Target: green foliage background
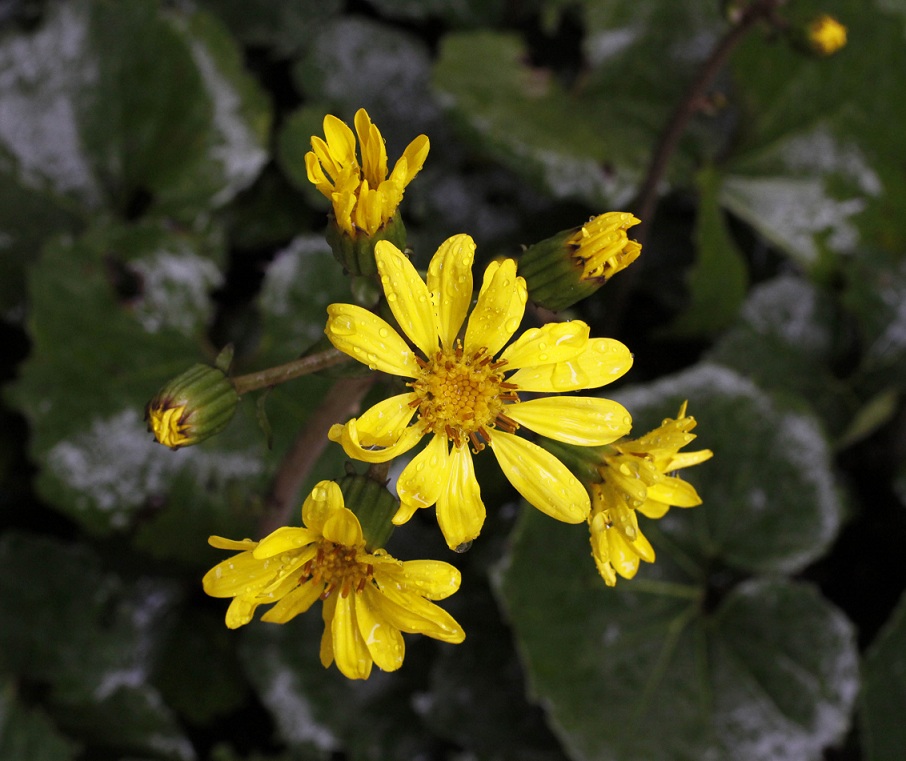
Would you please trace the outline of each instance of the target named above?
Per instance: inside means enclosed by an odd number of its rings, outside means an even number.
[[[463,588],[446,605],[468,631],[460,647],[410,638],[403,670],[354,684],[318,664],[319,615],[231,632],[221,622],[227,604],[202,594],[200,576],[222,555],[206,546],[207,535],[251,536],[278,464],[332,382],[324,377],[301,378],[270,393],[271,450],[249,398],[222,436],[176,454],[152,443],[141,418],[143,405],[164,381],[233,341],[238,373],[292,360],[321,337],[327,303],[352,297],[323,240],[325,201],[306,181],[302,158],[327,112],[348,120],[363,105],[385,135],[392,158],[418,133],[430,135],[432,152],[402,206],[415,259],[421,266],[446,236],[468,231],[483,262],[632,202],[671,111],[728,25],[717,0],[465,0],[6,0],[0,3],[0,377],[0,759],[12,761],[284,761],[303,759],[488,759],[646,761],[900,761],[906,754],[906,466],[906,166],[900,126],[906,122],[906,4],[900,0],[790,0],[782,14],[795,25],[821,11],[835,14],[849,29],[848,47],[830,59],[811,58],[757,26],[734,52],[673,155],[641,260],[570,313],[631,347],[636,365],[620,386],[603,390],[628,406],[641,434],[688,401],[713,460],[687,472],[705,504],[643,525],[659,556],[632,581],[607,589],[594,570],[584,528],[559,524],[522,505],[497,472],[480,472],[489,520],[470,552],[450,557],[431,515],[418,516],[391,540],[394,556],[443,558],[463,569]],[[307,482],[341,474],[343,455],[331,446]]]

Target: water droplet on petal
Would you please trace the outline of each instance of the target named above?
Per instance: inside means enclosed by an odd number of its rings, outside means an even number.
[[[469,550],[472,545],[472,541],[471,540],[461,544],[454,548],[454,552],[463,553]]]

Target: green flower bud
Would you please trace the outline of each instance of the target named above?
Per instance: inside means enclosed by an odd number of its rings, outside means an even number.
[[[331,215],[325,237],[335,257],[347,272],[355,276],[371,276],[377,273],[374,251],[375,244],[381,240],[387,240],[403,251],[406,247],[406,231],[399,211],[372,235],[360,231],[354,236],[348,235]]]
[[[628,239],[626,229],[641,222],[631,214],[624,212],[609,212],[593,218],[580,228],[565,231],[529,247],[519,260],[519,274],[525,279],[530,298],[538,305],[554,311],[565,309],[596,292],[607,280],[633,262],[641,253],[641,245]]]
[[[151,399],[146,408],[145,418],[151,431],[158,442],[175,450],[181,447],[194,445],[220,432],[232,419],[240,398],[232,383],[221,369],[202,364],[196,364],[169,382]]]
[[[345,506],[353,512],[360,522],[365,540],[366,550],[370,552],[385,547],[395,527],[391,521],[399,506],[399,501],[385,486],[367,475],[351,474],[337,480],[344,497]]]

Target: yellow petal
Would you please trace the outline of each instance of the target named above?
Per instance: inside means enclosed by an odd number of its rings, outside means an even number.
[[[324,602],[322,606],[322,619],[325,624],[320,643],[320,650],[319,654],[322,665],[327,668],[334,662],[333,648],[332,625],[335,613],[336,605],[338,595],[330,595]]]
[[[632,421],[628,411],[616,401],[594,397],[551,396],[511,405],[504,408],[507,416],[539,434],[558,441],[579,446],[600,446],[608,444],[627,434],[631,430]]]
[[[323,529],[327,519],[344,508],[344,499],[339,486],[335,481],[324,480],[317,483],[305,500],[302,507],[302,519],[305,526],[322,535]]]
[[[577,356],[587,345],[589,338],[589,325],[579,320],[548,323],[539,328],[533,328],[526,331],[500,355],[500,359],[508,362],[507,371],[514,370],[528,366],[536,366],[565,361]]]
[[[334,188],[334,184],[331,179],[327,177],[317,157],[314,152],[307,152],[304,158],[308,180],[324,195],[330,200]]]
[[[373,124],[365,109],[359,108],[354,117],[354,124],[358,135],[362,160],[362,171],[366,179],[376,188],[386,177],[388,163],[385,143],[378,128]]]
[[[229,597],[254,594],[269,583],[276,573],[276,567],[270,567],[263,561],[255,559],[251,551],[246,551],[220,562],[205,574],[202,581],[204,590],[207,594],[213,597]]]
[[[547,392],[563,392],[600,387],[617,379],[627,372],[632,365],[632,356],[627,347],[619,341],[603,338],[590,339],[582,352],[570,360],[550,364],[522,367],[506,380],[517,385],[520,391]]]
[[[635,509],[639,512],[649,518],[657,520],[663,517],[670,510],[670,505],[665,503],[647,499]]]
[[[472,270],[475,248],[475,243],[469,235],[459,234],[451,237],[442,243],[433,257],[428,267],[427,282],[436,310],[439,336],[445,349],[452,348],[471,303],[473,287]]]
[[[554,518],[567,523],[579,523],[586,519],[590,511],[590,499],[585,489],[575,476],[554,456],[540,447],[518,436],[494,430],[490,444],[505,475],[521,495],[532,505]]]
[[[326,115],[322,125],[330,155],[334,162],[341,167],[352,164],[358,166],[355,137],[351,129],[340,119],[332,115]],[[315,137],[312,142],[314,148]]]
[[[371,673],[372,659],[358,628],[355,611],[354,593],[346,597],[338,596],[331,626],[333,655],[339,670],[349,679],[367,679]]]
[[[480,488],[475,476],[473,460],[468,445],[454,447],[450,455],[449,470],[446,486],[438,497],[436,512],[439,525],[449,547],[454,549],[476,538],[480,532],[486,517],[486,511],[480,495]]]
[[[401,328],[426,357],[432,357],[438,348],[438,333],[435,324],[434,310],[428,288],[410,261],[395,245],[388,241],[379,241],[375,247],[375,257],[379,274],[388,305]]]
[[[388,623],[377,607],[373,607],[370,603],[371,597],[361,593],[355,595],[355,612],[360,634],[373,661],[384,671],[395,671],[403,664],[405,649],[403,638],[397,628]]]
[[[319,533],[308,528],[288,527],[281,527],[262,540],[254,550],[253,554],[256,559],[262,559],[275,556],[288,551],[297,551],[301,548],[319,539]]]
[[[307,611],[319,598],[324,588],[324,584],[317,584],[312,581],[308,581],[301,584],[289,592],[261,617],[262,621],[273,623],[286,623],[294,617]]]
[[[248,623],[252,620],[255,610],[261,602],[249,597],[239,596],[232,600],[225,615],[225,622],[228,628],[235,629]]]
[[[527,291],[524,280],[516,275],[516,262],[511,259],[506,259],[501,262],[491,262],[485,271],[483,281],[475,307],[468,321],[464,343],[464,348],[467,355],[483,347],[489,356],[495,356],[517,330],[522,320],[527,299]]]
[[[451,615],[438,606],[414,594],[406,593],[392,587],[383,588],[379,591],[372,586],[365,589],[363,593],[369,598],[369,604],[378,610],[391,625],[404,632],[428,636],[442,641],[456,644],[464,640],[465,634],[461,627]]]
[[[666,470],[671,471],[693,466],[709,460],[714,455],[711,450],[706,449],[692,452],[679,452],[672,456]]]
[[[375,567],[375,578],[382,587],[391,583],[402,589],[407,589],[431,600],[445,599],[454,593],[459,589],[461,581],[460,571],[448,563],[434,560],[415,560],[404,562],[400,565],[384,564]]]
[[[398,440],[383,447],[373,441],[366,433],[363,437],[358,430],[357,420],[353,418],[344,425],[335,424],[328,432],[328,438],[332,441],[340,443],[348,456],[361,461],[373,463],[386,462],[406,452],[417,444],[424,434],[418,425],[403,429]]]
[[[352,511],[344,508],[331,515],[325,522],[323,532],[324,538],[334,543],[349,547],[359,548],[364,546],[363,534],[359,520]]]
[[[446,487],[450,472],[450,457],[448,453],[448,441],[446,436],[435,434],[424,449],[410,461],[397,479],[397,492],[401,501],[407,505],[407,510],[411,510],[409,518],[416,508],[427,507],[436,503],[440,494]]]
[[[419,507],[418,505],[401,502],[399,508],[390,521],[395,525],[402,525],[409,521]]]
[[[355,305],[334,303],[328,306],[327,310],[329,315],[325,332],[332,344],[339,350],[373,369],[405,377],[416,377],[420,371],[412,351],[403,339],[387,322],[367,310]]]
[[[639,556],[633,549],[634,543],[630,543],[618,532],[610,530],[608,534],[610,549],[610,561],[617,573],[627,579],[632,579],[636,574],[638,570],[640,560]]]
[[[390,179],[404,187],[410,183],[423,167],[430,148],[430,143],[427,135],[420,135],[411,141],[394,167]]]
[[[238,551],[252,550],[257,546],[257,542],[250,539],[234,540],[214,535],[208,537],[208,542],[210,546],[220,549]]]

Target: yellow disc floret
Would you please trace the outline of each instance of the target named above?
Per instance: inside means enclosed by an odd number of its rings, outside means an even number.
[[[515,431],[519,425],[503,413],[504,406],[519,401],[515,385],[505,381],[502,368],[507,364],[505,360],[494,361],[483,348],[470,355],[465,355],[459,343],[453,350],[439,350],[434,357],[426,362],[418,358],[423,371],[410,385],[417,396],[411,405],[418,408],[419,418],[425,433],[445,434],[458,447],[466,440],[471,440],[475,451],[480,451],[490,439],[489,429],[498,426],[509,432]]]

